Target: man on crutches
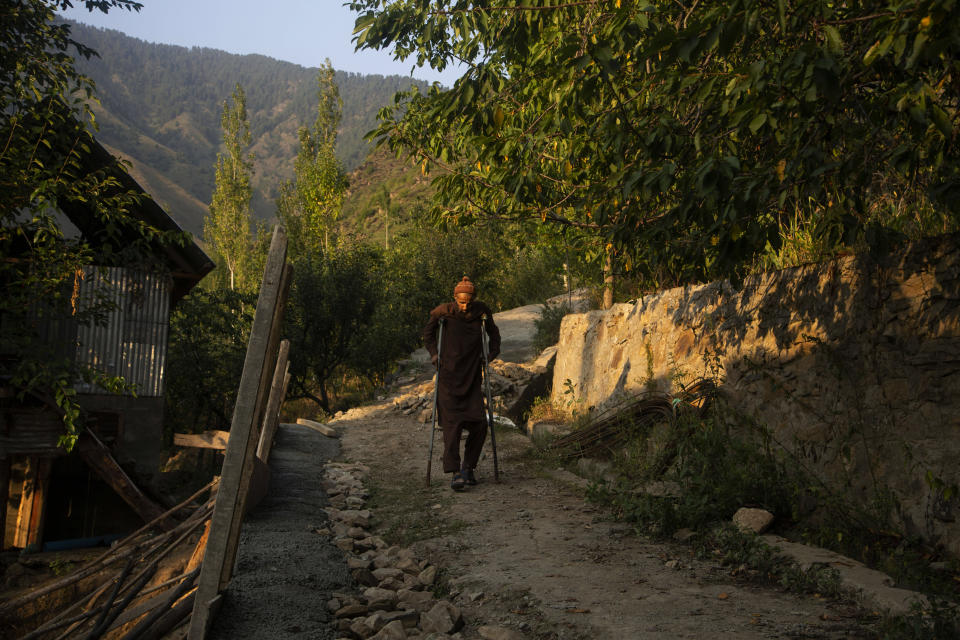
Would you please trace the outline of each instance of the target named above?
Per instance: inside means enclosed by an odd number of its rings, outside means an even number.
[[[483,396],[483,377],[486,363],[499,355],[501,338],[488,306],[475,298],[475,287],[466,276],[454,288],[454,302],[441,304],[431,311],[429,320],[423,332],[424,343],[437,370],[435,394],[436,411],[435,416],[443,432],[443,471],[452,474],[451,489],[460,491],[477,483],[475,471],[488,429],[488,414],[485,414]],[[461,435],[465,429],[467,433],[462,459],[460,453]]]

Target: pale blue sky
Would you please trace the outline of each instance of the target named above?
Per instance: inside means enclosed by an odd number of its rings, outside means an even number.
[[[67,17],[85,24],[114,29],[148,42],[213,48],[241,54],[256,53],[308,67],[317,67],[328,57],[335,69],[357,73],[410,76],[414,61],[396,62],[391,52],[355,51],[352,39],[355,14],[342,5],[342,0],[141,0],[143,7],[139,13],[115,10],[107,14],[86,11],[81,0],[75,0],[76,7],[63,13]],[[451,86],[460,73],[448,68],[442,74],[424,66],[413,70],[412,77]]]

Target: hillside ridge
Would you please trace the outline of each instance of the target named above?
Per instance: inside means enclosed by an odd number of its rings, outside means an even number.
[[[94,109],[99,129],[95,134],[101,143],[132,161],[135,176],[144,177],[146,189],[183,228],[199,236],[214,187],[214,168],[222,137],[220,118],[223,104],[239,82],[246,94],[254,157],[252,213],[256,219],[269,220],[275,215],[275,199],[283,182],[292,178],[298,142],[298,128],[312,125],[315,118],[318,70],[256,54],[234,54],[214,49],[150,43],[118,32],[70,21],[73,38],[97,50],[99,57],[76,60],[78,70],[95,80],[99,102]],[[362,165],[373,146],[363,137],[375,127],[377,110],[393,100],[395,93],[415,85],[423,89],[428,83],[410,77],[369,75],[338,71],[334,75],[344,104],[337,153],[347,172]]]

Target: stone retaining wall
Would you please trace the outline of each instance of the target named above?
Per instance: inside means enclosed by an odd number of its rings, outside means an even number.
[[[753,276],[736,289],[728,281],[671,289],[611,309],[567,316],[563,321],[553,381],[552,399],[557,406],[600,408],[622,396],[650,389],[670,391],[701,376],[717,378],[729,403],[772,429],[775,439],[851,499],[871,501],[891,489],[899,505],[899,519],[906,532],[943,545],[960,556],[960,511],[956,489],[960,477],[960,236],[948,236],[918,243],[883,257],[855,256]]]

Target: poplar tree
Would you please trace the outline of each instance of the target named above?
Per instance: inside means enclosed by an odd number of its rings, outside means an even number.
[[[336,142],[343,107],[330,61],[326,60],[318,73],[318,101],[317,116],[312,128],[302,127],[299,132],[300,145],[295,163],[295,180],[283,186],[278,204],[280,216],[288,232],[294,254],[329,250],[331,230],[341,211],[346,183],[343,169],[335,154]]]
[[[210,206],[210,215],[204,219],[204,239],[218,253],[228,273],[230,290],[243,290],[253,286],[248,269],[251,250],[251,227],[250,204],[252,196],[251,176],[252,172],[253,154],[247,152],[251,137],[244,90],[238,82],[231,98],[232,102],[224,101],[221,123],[226,151],[218,154],[215,170],[215,188]]]

